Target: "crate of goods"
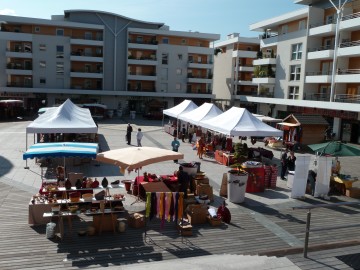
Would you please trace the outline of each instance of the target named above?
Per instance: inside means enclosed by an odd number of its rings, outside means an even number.
[[[352,187],[347,189],[346,190],[346,196],[354,198],[360,198],[360,188],[356,187]]]
[[[208,221],[211,226],[221,226],[222,224],[222,219],[217,217],[212,217],[209,215],[208,214],[207,219]]]
[[[203,224],[207,222],[207,216],[208,212],[207,211],[207,207],[204,205],[196,204],[192,204],[194,205],[189,205],[186,210],[188,219],[191,225],[198,224]]]
[[[134,228],[141,228],[145,226],[145,218],[143,214],[138,213],[134,213],[130,215],[129,214],[128,221],[128,226]]]
[[[196,186],[196,195],[200,196],[201,195],[207,195],[209,200],[212,201],[213,201],[213,187],[208,184],[201,184]]]

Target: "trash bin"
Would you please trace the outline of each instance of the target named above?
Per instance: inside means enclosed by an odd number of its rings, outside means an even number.
[[[197,173],[201,172],[200,165],[201,167],[201,162],[195,162],[195,164],[197,167]]]
[[[229,201],[235,203],[242,203],[245,199],[245,195],[248,176],[249,175],[245,172],[239,172],[231,170],[228,173],[227,193]]]

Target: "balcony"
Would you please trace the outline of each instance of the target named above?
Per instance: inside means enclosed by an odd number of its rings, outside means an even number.
[[[256,77],[252,79],[252,82],[255,84],[275,84],[275,78],[269,77]]]
[[[360,103],[360,95],[341,94],[336,94],[334,98],[335,103],[336,102],[347,103]]]
[[[32,65],[25,65],[18,63],[11,62],[6,65],[6,74],[11,75],[32,75]]]
[[[7,87],[23,88],[33,88],[32,82],[27,83],[11,82],[7,82]]]
[[[331,21],[326,24],[325,23],[321,25],[322,24],[316,25],[310,25],[309,34],[309,36],[316,36],[320,37],[332,35],[335,35],[335,31],[336,27],[336,23]]]
[[[269,65],[276,65],[277,61],[276,57],[272,58],[266,58],[253,60],[253,64],[254,66]]]
[[[71,68],[70,77],[87,78],[101,79],[103,78],[103,74],[102,71],[93,71],[93,72],[80,69],[76,70]]]
[[[233,57],[238,58],[236,57],[243,58],[251,58],[255,59],[257,56],[257,52],[255,51],[251,51],[235,50],[237,51],[233,51],[232,56]]]
[[[128,88],[128,91],[135,92],[156,92],[156,88],[154,87],[152,88]]]
[[[341,70],[339,69],[335,78],[335,82],[338,83],[360,83],[360,69],[345,69]]]
[[[72,61],[87,62],[104,62],[104,61],[103,57],[95,54],[90,54],[82,55],[76,52],[72,52],[70,56],[70,60]]]
[[[252,66],[248,66],[242,65],[238,67],[238,71],[241,72],[252,72],[254,71],[254,67]]]
[[[210,77],[210,75],[206,77],[200,76],[195,76],[191,74],[188,74],[187,79],[188,77],[188,82],[191,83],[212,83],[212,74]]]
[[[340,43],[339,50],[338,48],[337,55],[339,57],[353,57],[360,56],[360,40],[356,40],[358,41],[354,41],[344,42]]]
[[[306,83],[331,83],[331,72],[326,72],[322,71],[324,72],[306,72],[305,84]]]
[[[308,59],[311,60],[315,60],[319,59],[324,60],[329,60],[333,59],[334,53],[334,46],[331,46],[327,45],[325,46],[318,47],[316,48],[312,48],[308,49]]]
[[[351,14],[347,15],[346,15],[341,18],[340,29],[341,30],[355,31],[360,30],[360,12],[359,12]]]
[[[156,81],[157,79],[156,72],[151,72],[145,73],[147,72],[138,73],[134,72],[130,72],[129,74],[128,72],[128,80],[134,80],[151,81]]]
[[[98,46],[103,46],[104,44],[103,37],[99,37],[95,39],[85,39],[84,37],[78,36],[72,36],[70,39],[70,44],[73,45],[81,45]]]
[[[129,56],[128,59],[128,64],[135,65],[141,65],[154,66],[158,64],[156,57],[143,57],[137,58],[137,59],[131,56]]]
[[[157,50],[158,48],[158,41],[154,40],[148,41],[142,41],[134,39],[129,39],[128,44],[128,48],[131,49],[142,49],[153,50]]]
[[[211,69],[213,68],[213,64],[211,63],[206,63],[198,62],[196,63],[190,60],[188,62],[188,67],[191,68],[207,69]]]
[[[278,35],[274,33],[270,34],[265,34],[265,33],[259,37],[260,39],[260,47],[263,48],[274,46],[276,46],[278,42]]]
[[[314,93],[310,94],[305,94],[304,96],[304,100],[321,101],[329,101],[330,99],[330,95],[328,94],[317,93]]]
[[[98,87],[87,86],[81,85],[73,84],[69,87],[72,89],[85,90],[102,90],[102,87],[98,86]]]

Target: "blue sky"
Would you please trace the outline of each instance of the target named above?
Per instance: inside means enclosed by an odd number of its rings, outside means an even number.
[[[63,14],[63,10],[76,9],[85,9],[107,11],[135,19],[153,22],[160,22],[170,26],[170,30],[187,31],[200,31],[198,32],[221,34],[221,40],[226,39],[226,35],[237,31],[241,36],[248,37],[258,36],[258,33],[249,31],[249,25],[254,23],[292,11],[303,8],[305,6],[294,4],[292,0],[60,0],[56,1],[52,0],[33,0],[29,1],[19,0],[1,0],[0,13],[1,14],[50,19],[51,15],[56,15]]]

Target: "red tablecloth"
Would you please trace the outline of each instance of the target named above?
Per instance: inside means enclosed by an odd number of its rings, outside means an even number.
[[[177,182],[178,180],[176,176],[172,175],[162,175],[160,176],[163,180],[162,181],[166,183],[167,182]],[[138,185],[138,183],[140,183],[144,182],[144,176],[139,176],[137,177],[136,177],[134,182],[134,186]],[[157,179],[149,178],[149,181],[147,182],[159,182],[159,180]]]

